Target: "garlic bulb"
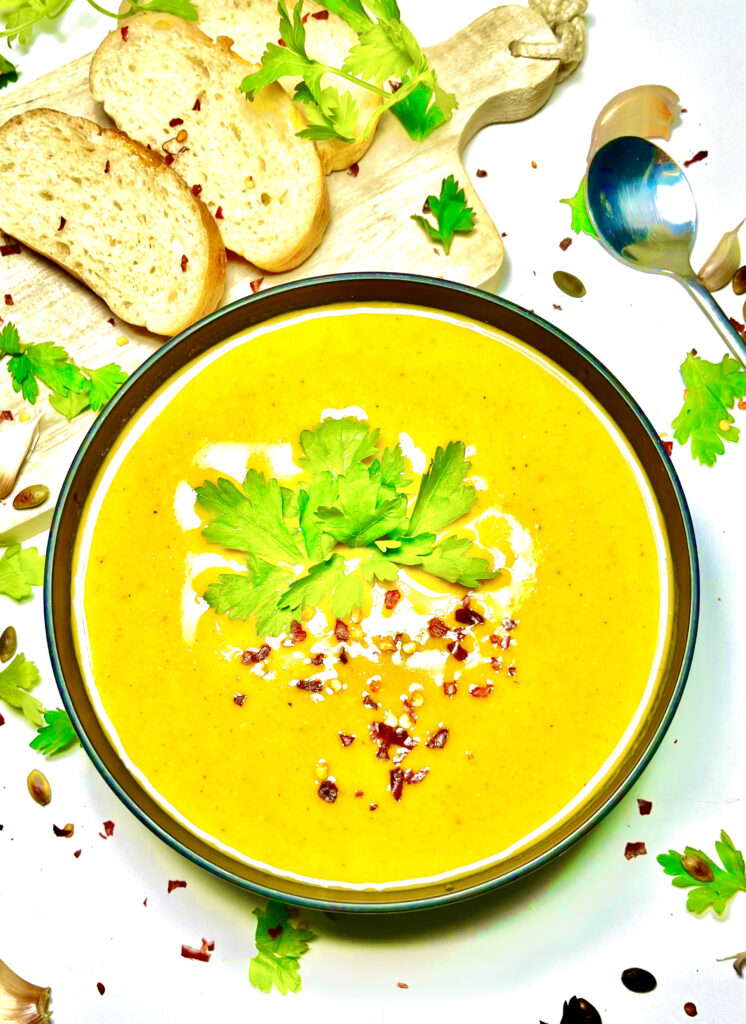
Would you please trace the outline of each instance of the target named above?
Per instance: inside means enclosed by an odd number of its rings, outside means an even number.
[[[26,981],[14,972],[0,959],[0,1024],[49,1024],[51,1017],[48,1007],[51,991],[49,987],[43,988]]]
[[[625,136],[633,136],[645,138],[670,138],[672,125],[680,110],[679,97],[671,90],[661,85],[642,85],[623,91],[616,95],[603,107],[594,124],[587,160],[588,164],[597,150],[613,139]]]
[[[26,421],[16,420],[5,422],[0,426],[0,500],[4,499],[11,493],[20,469],[23,463],[35,444],[39,434],[39,425],[40,419],[38,415]]]
[[[738,239],[738,233],[744,222],[743,219],[736,228],[724,234],[696,276],[709,292],[714,292],[726,286],[733,278],[740,265],[740,245]]]

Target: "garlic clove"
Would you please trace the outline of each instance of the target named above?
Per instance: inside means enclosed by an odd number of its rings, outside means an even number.
[[[39,435],[40,427],[40,416],[36,416],[26,421],[16,420],[5,422],[0,429],[0,500],[5,499],[11,493],[21,467],[35,445]]]
[[[52,1018],[48,1008],[51,991],[50,987],[40,987],[26,981],[12,971],[4,962],[0,959],[0,1024],[49,1024]]]
[[[594,123],[587,160],[589,164],[596,151],[609,141],[624,136],[670,139],[672,123],[680,112],[679,99],[676,93],[664,86],[656,85],[641,85],[616,94],[603,108]]]
[[[696,276],[709,292],[714,292],[726,286],[733,278],[740,265],[740,245],[738,239],[738,233],[744,222],[743,219],[734,229],[724,234]]]

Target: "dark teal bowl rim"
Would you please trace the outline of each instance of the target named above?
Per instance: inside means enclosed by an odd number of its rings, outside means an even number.
[[[133,814],[170,847],[217,876],[263,896],[306,907],[341,912],[397,912],[431,908],[480,895],[531,873],[566,851],[601,820],[631,789],[660,745],[682,697],[694,651],[699,613],[699,574],[696,542],[690,512],[678,477],[654,427],[628,391],[596,357],[554,325],[514,303],[478,289],[453,282],[413,275],[378,273],[335,274],[284,284],[245,297],[212,313],[163,345],[133,373],[88,431],[65,478],[50,530],[44,585],[44,615],[50,658],[61,698],[85,750],[104,780]],[[593,371],[621,402],[658,454],[657,469],[662,472],[663,485],[670,488],[680,517],[684,552],[677,565],[688,584],[688,594],[676,613],[686,619],[680,638],[678,665],[663,714],[628,772],[604,802],[589,816],[548,849],[507,872],[469,885],[468,879],[454,879],[452,890],[407,899],[406,892],[383,893],[384,899],[369,898],[369,891],[362,892],[360,900],[350,899],[350,891],[307,885],[315,893],[287,892],[280,877],[268,875],[266,882],[257,882],[221,866],[187,846],[154,820],[119,782],[85,728],[65,678],[59,632],[71,623],[57,622],[54,595],[69,577],[73,549],[61,536],[66,522],[83,503],[74,493],[78,473],[106,427],[116,419],[136,385],[177,350],[184,347],[189,354],[163,378],[242,328],[236,327],[189,353],[189,341],[214,325],[230,319],[233,314],[246,312],[244,328],[283,313],[282,307],[262,316],[261,309],[289,299],[286,312],[349,301],[370,288],[381,293],[375,298],[366,294],[359,302],[379,301],[412,304],[453,313],[445,299],[459,306],[484,304],[526,325],[527,330],[546,333]],[[415,291],[417,298],[391,297],[386,291]],[[476,322],[489,323],[476,313],[465,313]],[[626,438],[628,432],[611,416]],[[123,427],[139,406],[122,420]],[[537,347],[512,331],[523,343]],[[163,383],[157,379],[149,394]],[[432,298],[423,302],[422,293]]]

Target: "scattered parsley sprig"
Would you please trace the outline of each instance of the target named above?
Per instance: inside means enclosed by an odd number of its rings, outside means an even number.
[[[725,452],[724,442],[736,442],[740,435],[731,412],[736,400],[746,397],[746,370],[739,361],[728,354],[724,355],[720,363],[712,363],[690,352],[681,367],[681,373],[686,389],[684,405],[672,424],[675,439],[684,446],[690,440],[692,456],[707,467],[714,465],[718,456]]]
[[[27,601],[32,595],[32,587],[42,586],[43,580],[45,559],[35,547],[22,548],[20,544],[9,545],[0,558],[0,594],[7,596],[17,602]]]
[[[581,180],[580,184],[574,196],[570,198],[561,199],[560,202],[569,206],[571,210],[571,228],[576,234],[584,233],[594,238],[598,238],[598,235],[593,225],[588,212],[585,196],[585,175]]]
[[[468,233],[473,229],[475,220],[475,211],[467,205],[464,190],[460,187],[452,174],[443,180],[439,196],[430,195],[427,199],[427,206],[436,218],[437,226],[435,226],[422,215],[412,215],[412,219],[424,229],[432,241],[442,245],[446,254],[450,253],[452,241],[455,233]]]
[[[457,105],[456,97],[440,88],[435,73],[412,33],[402,21],[396,0],[326,0],[324,7],[347,22],[359,36],[340,69],[308,57],[303,12],[303,0],[299,1],[290,15],[285,0],[278,0],[280,45],[270,41],[263,54],[260,69],[243,80],[241,90],[253,100],[260,89],[287,75],[301,78],[293,98],[302,105],[308,124],[298,133],[299,137],[319,140],[337,138],[347,142],[356,141],[359,109],[352,95],[322,83],[322,76],[335,76],[374,93],[382,99],[381,105],[369,119],[359,138],[367,140],[383,112],[390,109],[399,119],[412,139],[421,140],[450,118]],[[379,84],[392,79],[397,79],[398,89],[389,92]]]
[[[715,847],[722,864],[722,869],[702,851],[686,846],[682,855],[672,849],[656,858],[665,873],[673,878],[672,884],[679,888],[690,888],[686,906],[691,913],[700,914],[711,908],[718,915],[722,915],[729,900],[739,891],[746,891],[746,872],[743,855],[734,845],[727,833],[723,830]]]
[[[35,404],[39,394],[39,382],[45,384],[51,392],[49,404],[69,420],[88,408],[98,411],[110,400],[127,378],[127,374],[117,365],[112,363],[97,369],[77,366],[64,348],[52,342],[45,342],[27,345],[22,343],[15,325],[9,321],[0,329],[0,358],[8,356],[7,367],[11,377],[13,390],[20,393],[30,404]]]
[[[266,993],[270,993],[274,985],[283,996],[289,991],[298,993],[302,986],[299,970],[299,958],[308,951],[310,942],[317,937],[309,928],[302,927],[298,919],[290,919],[291,907],[270,899],[265,910],[257,907],[253,912],[257,919],[255,942],[257,953],[250,961],[249,978],[251,985]]]
[[[250,468],[241,488],[229,480],[207,481],[195,490],[197,503],[211,518],[202,533],[207,540],[247,555],[246,572],[223,574],[205,590],[205,599],[216,612],[237,620],[255,616],[257,633],[270,636],[285,633],[304,608],[314,608],[330,593],[334,615],[341,620],[363,603],[366,583],[395,581],[400,566],[415,566],[443,580],[472,589],[496,575],[487,559],[473,555],[471,539],[450,536],[438,542],[437,535],[470,511],[477,497],[474,488],[464,481],[470,468],[461,440],[439,448],[421,481],[409,515],[411,481],[406,475],[406,463],[400,447],[378,449],[378,431],[371,432],[367,423],[348,417],[323,421],[315,430],[301,432],[302,467],[307,477],[294,492]],[[334,549],[340,544],[346,549],[345,555]],[[297,565],[306,569],[297,576]]]

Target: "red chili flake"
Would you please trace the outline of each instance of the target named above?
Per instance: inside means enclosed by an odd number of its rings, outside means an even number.
[[[476,172],[476,176],[479,178],[484,178],[487,176],[488,172],[484,169],[477,169]]]
[[[209,962],[211,958],[211,954],[214,949],[214,942],[209,942],[203,938],[199,950],[182,944],[181,951],[181,956],[188,959],[197,960],[203,962]]]
[[[246,694],[242,693],[236,693],[233,697],[233,701],[237,706],[242,707],[246,700]]]
[[[738,401],[737,406],[739,410],[746,410],[746,400],[742,399]]]
[[[170,120],[169,123],[169,127],[176,127],[184,123],[183,119],[177,117]]]
[[[485,698],[490,696],[493,691],[493,685],[490,681],[480,686],[473,684],[469,687],[469,692],[472,697],[479,698]]]
[[[310,660],[310,665],[318,666],[323,665],[324,661],[324,655],[319,652],[313,656]]]
[[[376,803],[370,803],[369,807],[370,811],[376,811],[378,808],[378,804]]]
[[[310,679],[303,679],[305,680],[300,680],[295,683],[295,688],[309,692],[316,693],[322,692],[323,688],[323,684],[320,680]]]
[[[80,849],[75,851],[73,855],[76,859],[79,858],[82,852]]]
[[[364,791],[360,790],[355,790],[354,795],[356,798],[360,798],[364,796]]]
[[[6,293],[4,297],[5,305],[8,306],[13,306],[14,302],[11,294],[10,293]]]
[[[422,213],[424,214],[428,214],[432,211],[429,204],[429,200],[426,200],[423,205],[422,209]]]
[[[105,164],[104,173],[106,174],[110,173],[110,162],[108,159]]]
[[[561,304],[553,303],[553,308],[561,311],[563,309],[562,308]]]
[[[215,213],[215,219],[217,220],[224,219],[223,214],[222,206],[218,206]]]
[[[18,243],[10,243],[6,244],[0,245],[0,256],[7,256],[21,253],[22,249],[21,245]]]
[[[503,650],[507,650],[511,645],[511,638],[506,636],[502,636],[499,634],[494,634],[489,637],[491,643]]]
[[[646,816],[650,814],[653,806],[652,802],[648,800],[639,798],[638,797],[637,802],[640,815]]]
[[[301,20],[302,20],[302,25],[306,23],[310,15],[310,11],[309,13],[304,14]]]
[[[329,10],[319,10],[321,11],[313,12],[312,17],[316,20],[324,20],[328,19],[329,15]]]
[[[389,759],[389,748],[385,744],[381,744],[378,748],[376,755],[377,760],[388,761]]]
[[[401,598],[401,592],[396,589],[386,590],[384,601],[385,608],[391,610],[397,605]]]
[[[343,747],[348,747],[353,743],[355,739],[355,735],[346,734],[339,732],[338,734]]]
[[[174,162],[174,158],[171,154],[167,154],[164,159],[166,165],[169,166]]]
[[[201,102],[199,98],[197,98],[193,106],[193,111],[200,111],[201,109]]]
[[[689,1001],[685,1003],[683,1008],[686,1015],[690,1017],[694,1017],[697,1016],[697,1007],[693,1002]]]
[[[740,334],[744,334],[745,329],[746,331],[745,325],[741,323],[734,318],[729,316],[729,322]]]
[[[363,705],[368,708],[376,710],[380,708],[380,705],[373,700],[368,693],[363,693]]]
[[[58,230],[59,231],[63,230],[66,224],[66,218],[63,216],[61,216],[59,225]]]
[[[113,317],[107,319],[107,323],[108,323],[113,326],[116,326],[116,322],[114,318]]]
[[[484,617],[479,613],[470,607],[461,607],[455,610],[454,616],[455,620],[461,624],[469,626],[484,623]]]
[[[430,749],[441,749],[445,747],[449,734],[449,730],[446,728],[441,728],[428,739],[425,745]]]
[[[448,650],[457,661],[461,662],[467,659],[468,653],[464,647],[459,642],[453,641],[446,645]]]
[[[268,935],[273,939],[277,939],[283,932],[283,927],[281,924],[277,924],[277,925],[268,929]]]
[[[128,34],[129,30],[128,26],[122,26],[120,29],[122,40],[126,42],[128,38]]]
[[[508,667],[507,671],[507,675],[510,677],[515,677],[517,672],[516,665],[512,665]]]
[[[99,981],[96,984],[97,989],[100,995],[103,996],[105,992],[105,987],[103,983]]]
[[[349,660],[349,657],[346,650],[342,647],[339,652],[339,659],[342,664],[347,664]]]
[[[359,164],[355,161],[348,169],[347,174],[355,178],[359,175]]]
[[[306,640],[307,634],[298,620],[292,620],[291,624],[290,639],[293,644],[298,644],[303,642]]]
[[[707,150],[701,150],[696,153],[690,159],[683,161],[683,166],[688,168],[688,167],[697,162],[699,162],[707,158],[709,154]]]
[[[404,783],[404,771],[400,768],[396,767],[390,771],[390,787],[392,795],[396,801],[400,801]]]
[[[647,853],[646,847],[644,842],[628,842],[625,847],[624,855],[626,859],[630,860],[642,855],[646,855]]]
[[[347,642],[349,639],[349,629],[347,625],[343,620],[337,619],[335,623],[334,634],[337,640],[341,642]]]
[[[196,184],[191,187],[192,194],[196,197],[199,197],[202,191],[202,187],[200,184]]]
[[[10,410],[0,410],[0,421],[13,421],[13,415]]]
[[[370,727],[372,739],[379,742],[386,747],[392,746],[402,747],[409,750],[414,749],[416,742],[413,737],[409,736],[408,732],[400,726],[391,726],[383,722],[374,722]]]
[[[167,891],[169,895],[174,889],[183,888],[187,888],[187,882],[184,880],[168,880],[167,887]]]
[[[400,81],[393,80],[389,80],[389,83],[388,83],[392,93],[398,92],[401,88],[403,83]]]
[[[493,657],[490,659],[491,667],[495,672],[501,672],[503,665],[503,661],[501,657]]]
[[[74,832],[74,825],[69,823],[61,827],[59,827],[53,824],[53,832],[56,837],[61,837],[68,838],[73,836]]]
[[[425,779],[429,771],[429,768],[423,768],[416,772],[415,772],[410,769],[405,770],[404,775],[405,782],[410,785],[418,784]]]
[[[688,109],[686,108],[681,108],[680,110],[680,114],[688,113]]]
[[[256,294],[259,290],[265,278],[261,277],[253,279],[250,283],[250,286],[252,293]]]
[[[100,836],[105,839],[112,836],[114,832],[115,827],[115,823],[111,820],[107,820],[103,822],[104,833],[99,833]]]
[[[333,803],[336,801],[338,794],[338,789],[336,783],[328,779],[320,783],[318,790],[318,797],[328,803]]]
[[[266,644],[257,649],[258,650],[248,649],[243,652],[241,660],[243,664],[258,663],[266,659],[271,652],[271,648]]]
[[[282,38],[278,38],[277,43],[277,45],[284,48],[286,47],[286,43],[285,42]]]
[[[511,632],[515,630],[518,625],[518,621],[511,618],[504,618],[501,624],[503,629],[507,632]]]
[[[407,983],[399,982],[397,982],[397,987],[401,989],[408,989],[409,987]]]
[[[444,692],[446,696],[450,697],[454,696],[457,692],[458,688],[458,684],[454,681],[445,681],[443,685]]]
[[[431,637],[436,638],[443,638],[449,631],[448,626],[440,618],[432,618],[428,623],[428,631]]]
[[[566,251],[572,243],[572,237],[565,237],[559,244],[559,246],[562,251]]]
[[[188,263],[188,258],[186,255],[182,255],[180,263],[182,272],[186,272],[186,268]]]

